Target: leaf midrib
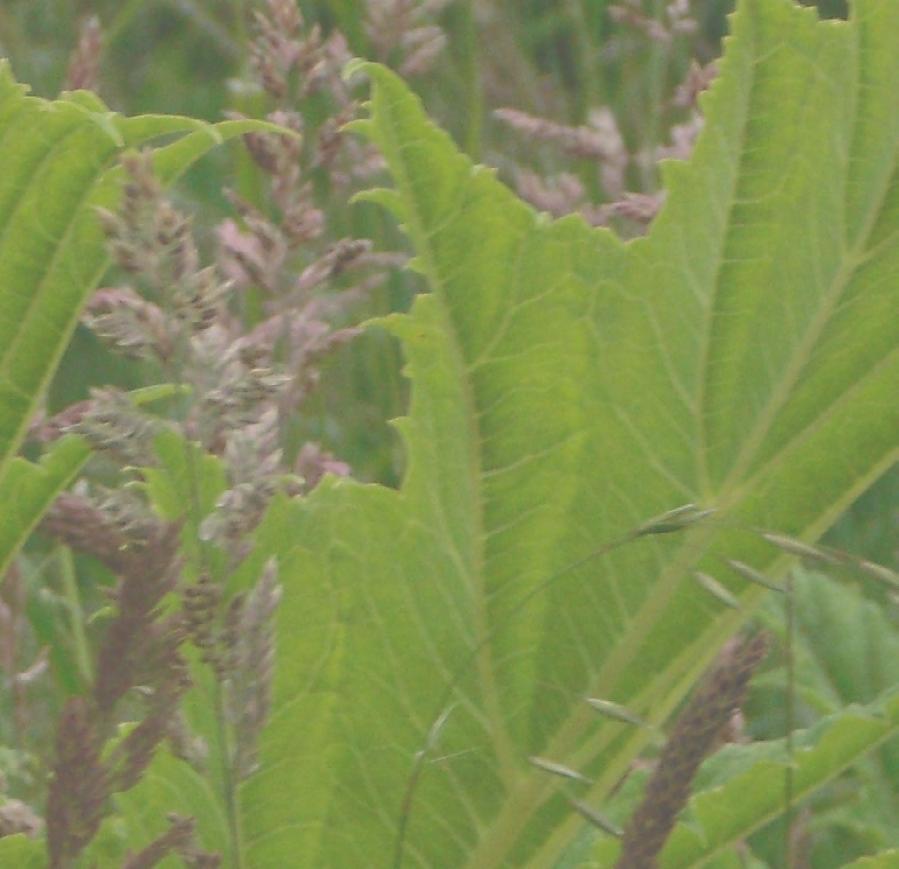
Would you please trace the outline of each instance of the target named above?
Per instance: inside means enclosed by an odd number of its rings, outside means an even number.
[[[473,606],[475,621],[475,659],[480,683],[484,687],[485,711],[490,722],[493,745],[501,766],[501,780],[508,783],[514,773],[514,753],[511,738],[498,702],[499,693],[495,682],[491,643],[481,641],[489,635],[488,592],[484,585],[484,540],[484,509],[481,483],[482,473],[480,446],[483,441],[477,420],[476,405],[468,377],[461,377],[465,405],[465,413],[470,430],[473,447],[469,453],[472,493],[475,500],[474,509],[473,571],[477,593],[474,597]],[[390,149],[398,157],[392,168],[398,187],[404,192],[409,232],[433,289],[433,294],[447,326],[446,332],[449,336],[458,371],[466,371],[465,358],[459,343],[456,329],[443,298],[446,290],[430,240],[431,232],[427,231],[414,194],[414,186],[406,173],[401,144],[392,134],[399,124],[389,124]],[[392,112],[393,102],[382,96],[388,115]]]

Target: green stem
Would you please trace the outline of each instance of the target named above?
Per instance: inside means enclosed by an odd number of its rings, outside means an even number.
[[[213,672],[210,676],[214,681],[213,690],[222,798],[225,808],[231,843],[233,869],[243,869],[242,836],[236,793],[236,785],[232,763],[232,754],[226,715],[223,688],[220,680]],[[195,453],[191,443],[185,440],[185,460],[189,486],[189,503],[185,506],[193,517],[193,525],[198,529],[202,516],[202,506],[200,500],[200,471],[197,465]],[[197,567],[200,576],[204,573],[213,576],[208,550],[203,543],[199,541],[197,551]],[[186,355],[186,346],[182,348],[178,356]],[[179,365],[177,372],[179,378],[184,366]],[[184,412],[186,418],[188,412],[186,408]]]
[[[463,38],[460,42],[460,56],[465,90],[468,102],[467,109],[466,151],[474,161],[480,158],[484,107],[483,102],[483,93],[480,70],[478,37],[473,5],[473,0],[465,0],[460,5],[458,10],[461,17],[461,30]]]
[[[650,43],[646,106],[646,125],[644,129],[643,144],[648,155],[652,155],[659,144],[661,124],[663,94],[668,66],[670,47],[653,40]],[[658,170],[656,162],[648,158],[642,170],[644,191],[650,192],[656,189],[658,182]],[[665,0],[655,0],[652,12],[653,17],[659,22],[662,18],[666,5]]]
[[[598,21],[592,19],[585,8],[585,0],[567,0],[565,8],[571,23],[571,37],[574,49],[573,56],[576,81],[570,95],[569,119],[571,123],[578,125],[586,123],[591,110],[603,105],[604,99],[602,80],[599,71],[600,52],[594,36],[600,31]],[[577,167],[578,174],[591,200],[596,201],[602,198],[603,194],[596,162],[592,160],[580,160]]]
[[[234,869],[244,869],[242,835],[236,790],[234,771],[232,767],[232,754],[225,712],[225,701],[223,687],[220,681],[216,679],[215,697],[216,713],[223,793],[229,829],[231,836]]]
[[[92,683],[93,677],[90,648],[84,628],[83,611],[75,573],[73,557],[69,548],[63,545],[57,545],[55,555],[59,567],[62,595],[67,605],[69,616],[72,644],[78,671],[83,683],[88,685]]]
[[[226,816],[232,855],[231,862],[232,869],[243,869],[242,839],[227,719],[221,681],[209,665],[205,665],[204,679],[196,687],[211,698],[215,721],[214,729],[220,780],[212,782],[213,787],[220,785]],[[203,516],[203,505],[201,499],[201,472],[193,442],[189,440],[185,427],[183,436],[185,470],[188,494],[183,513],[187,529],[194,533],[198,532]],[[162,365],[167,381],[174,385],[176,398],[181,402],[179,417],[186,422],[189,418],[193,393],[184,379],[185,363],[189,356],[189,332],[183,331],[179,334],[173,355]],[[185,546],[185,528],[182,528],[181,547],[186,556],[186,567],[196,572],[195,579],[205,575],[222,583],[223,577],[216,575],[207,544],[197,538],[195,549]],[[165,310],[173,311],[175,306],[172,298],[175,288],[167,282],[156,287]],[[212,680],[211,691],[208,680]],[[202,441],[197,445],[202,449]]]
[[[795,784],[794,779],[794,763],[795,695],[796,683],[794,638],[796,629],[794,583],[792,570],[788,575],[785,587],[786,594],[784,600],[786,628],[785,652],[786,658],[786,694],[785,705],[786,729],[785,740],[788,762],[785,772],[784,793],[784,825],[785,866],[793,866],[793,811]]]
[[[597,31],[597,25],[587,14],[584,7],[584,0],[567,0],[567,10],[572,23],[572,34],[575,50],[574,58],[577,78],[577,87],[574,94],[575,105],[574,122],[580,124],[586,121],[589,110],[602,104],[604,90],[599,72],[599,48],[594,39]]]
[[[112,44],[124,29],[125,30],[137,13],[146,5],[145,0],[129,0],[119,7],[114,18],[104,26],[104,40],[107,45]]]

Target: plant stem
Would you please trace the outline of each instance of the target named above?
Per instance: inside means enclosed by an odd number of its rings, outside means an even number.
[[[656,161],[652,157],[659,142],[659,134],[661,126],[662,102],[668,63],[669,48],[651,39],[647,71],[646,124],[642,138],[648,156],[642,169],[644,191],[651,191],[657,188],[658,182],[658,169]],[[653,17],[658,21],[662,18],[665,8],[665,0],[655,0],[652,12]]]
[[[584,0],[567,0],[566,6],[573,25],[572,37],[576,51],[574,59],[578,85],[574,94],[575,110],[574,123],[580,124],[586,121],[589,109],[599,106],[604,100],[601,77],[598,72],[599,62],[599,49],[594,40],[596,29],[595,23],[587,14],[584,7]]]
[[[84,628],[84,619],[71,550],[66,546],[60,544],[55,547],[55,556],[58,564],[63,598],[66,602],[69,616],[72,644],[77,668],[83,683],[89,685],[93,680],[93,671],[89,644]]]
[[[218,729],[218,737],[223,791],[223,795],[231,838],[234,869],[243,869],[244,864],[243,857],[241,827],[236,794],[236,784],[231,762],[232,755],[226,719],[223,687],[220,681],[216,678],[215,691],[216,720]]]
[[[786,767],[784,784],[785,866],[793,866],[793,841],[792,828],[793,824],[794,778],[793,766],[795,749],[794,742],[795,714],[795,690],[796,686],[794,637],[796,627],[794,585],[794,577],[791,570],[786,580],[784,601],[786,628],[785,653],[786,659],[785,744],[789,762]]]
[[[459,6],[458,13],[461,19],[461,32],[463,37],[459,43],[464,86],[468,102],[467,108],[466,151],[473,160],[478,160],[481,152],[481,140],[483,121],[483,92],[480,73],[478,39],[473,4],[473,0],[465,0]]]
[[[144,0],[130,0],[120,6],[114,18],[104,27],[104,39],[107,45],[111,44],[128,25],[145,4]]]

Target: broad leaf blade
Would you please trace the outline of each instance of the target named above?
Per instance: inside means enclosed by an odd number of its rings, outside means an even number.
[[[746,0],[739,7],[719,80],[705,102],[707,128],[690,163],[666,166],[668,204],[647,238],[627,245],[572,218],[552,224],[532,212],[483,169],[475,169],[425,117],[415,97],[391,74],[373,67],[372,119],[364,125],[387,159],[399,195],[392,199],[434,292],[385,325],[403,341],[414,390],[410,415],[398,423],[409,453],[401,492],[331,481],[304,502],[274,509],[260,545],[285,555],[277,699],[262,770],[244,793],[248,853],[257,865],[272,865],[296,852],[308,866],[391,865],[399,829],[405,824],[404,866],[554,865],[580,823],[561,798],[559,781],[527,763],[531,754],[580,770],[597,780],[585,796],[600,805],[647,739],[647,731],[598,719],[584,697],[612,700],[657,723],[670,711],[739,617],[693,583],[688,574],[698,566],[748,601],[762,592],[721,566],[725,555],[774,572],[782,566],[776,551],[738,525],[770,527],[811,540],[897,457],[899,367],[896,269],[899,186],[893,184],[899,133],[892,100],[899,86],[899,7],[885,0],[860,1],[851,23],[821,25],[811,11],[781,0]],[[646,537],[569,571],[534,595],[547,579],[658,514],[686,502],[716,508],[726,524],[705,523],[677,534]],[[416,768],[414,757],[431,742],[428,760]],[[434,721],[449,714],[436,737]]]
[[[46,865],[45,852],[40,842],[34,840],[21,833],[0,838],[0,860],[3,865],[21,867],[21,869],[39,869]]]

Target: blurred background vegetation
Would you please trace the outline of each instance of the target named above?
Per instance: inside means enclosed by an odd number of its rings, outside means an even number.
[[[630,159],[623,183],[629,194],[658,195],[657,159],[695,115],[695,104],[674,98],[695,63],[707,65],[719,55],[733,0],[458,0],[425,3],[420,24],[441,29],[443,42],[411,82],[431,113],[474,159],[499,167],[502,178],[515,185],[522,169],[548,180],[566,173],[594,209],[610,203],[595,159],[574,156],[551,137],[529,136],[493,115],[496,109],[509,108],[574,129],[589,123],[599,109],[609,110]],[[269,98],[251,77],[252,12],[264,4],[243,0],[6,0],[0,6],[0,55],[9,58],[16,76],[41,97],[60,93],[84,20],[97,15],[104,38],[96,89],[111,108],[124,113],[165,112],[218,120],[229,110],[260,117],[271,109]],[[386,421],[403,413],[408,395],[396,346],[375,330],[329,355],[318,390],[306,401],[294,436],[297,444],[314,439],[351,466],[356,476],[396,484],[402,472],[402,453]],[[882,591],[860,583],[849,597],[822,596],[800,581],[798,720],[805,725],[840,701],[868,700],[899,674],[881,662],[898,647],[895,606]],[[805,832],[814,839],[807,866],[838,866],[873,843],[897,843],[888,818],[899,817],[899,754],[893,746],[817,800],[818,816]],[[260,202],[260,183],[246,154],[236,149],[218,151],[195,169],[175,193],[179,206],[192,213],[198,240],[212,251],[216,224],[232,213],[222,185],[234,186],[251,202]],[[828,543],[898,568],[899,475],[894,471],[863,496],[829,534]],[[145,382],[147,371],[124,364],[81,327],[50,395],[50,410],[58,410],[86,396],[89,387],[109,383],[132,387]],[[403,249],[403,239],[372,205],[349,205],[348,193],[313,175],[312,180],[333,241],[348,236],[372,239],[376,250]],[[308,0],[300,3],[307,28],[319,23],[325,34],[339,28],[354,55],[378,57],[401,67],[402,57],[379,55],[370,27],[371,8],[389,6],[384,0]],[[345,317],[348,324],[407,307],[420,284],[409,272],[393,270]],[[758,737],[783,733],[783,671],[776,662],[752,700],[749,726]],[[63,593],[32,608],[38,648],[42,637],[74,624]],[[4,749],[9,727],[0,723],[0,773],[25,787],[34,774],[23,754]],[[54,549],[32,556],[51,560],[61,588],[87,583],[76,561]],[[782,831],[775,826],[753,839],[753,850],[775,867]],[[821,641],[827,632],[867,631],[867,649]],[[833,655],[850,656],[874,682],[860,686]],[[817,0],[821,16],[845,17],[846,0]],[[77,656],[59,671],[72,687],[78,683]],[[783,635],[783,613],[775,607],[765,617],[771,628]],[[329,111],[313,98],[300,109],[314,118]],[[611,221],[618,231],[636,235],[643,226]],[[5,718],[6,699],[0,691],[0,719]],[[299,254],[297,273],[307,265]]]

